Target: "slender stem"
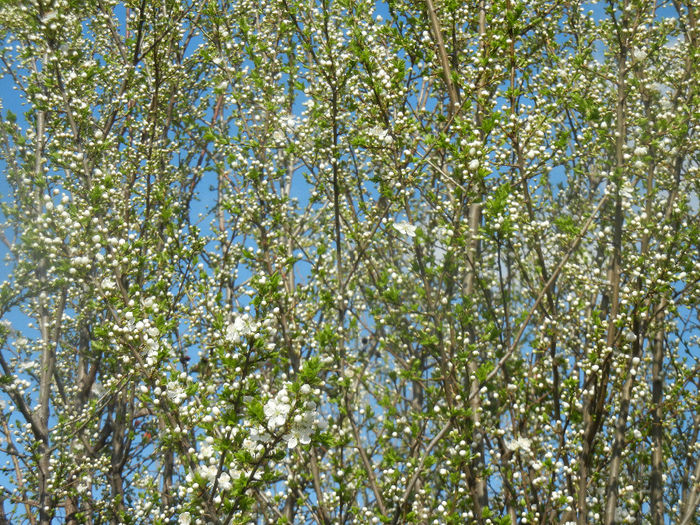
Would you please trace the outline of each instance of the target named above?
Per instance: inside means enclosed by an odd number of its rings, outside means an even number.
[[[459,105],[459,94],[452,78],[451,68],[444,42],[441,25],[435,11],[433,0],[426,0],[426,5],[431,25],[432,30],[434,34],[438,55],[443,72],[443,75],[448,92],[449,102],[449,115],[453,116],[456,112]]]

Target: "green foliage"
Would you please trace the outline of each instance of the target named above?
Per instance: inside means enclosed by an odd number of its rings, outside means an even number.
[[[60,520],[73,508],[83,522],[187,523],[226,523],[437,522],[452,523],[558,523],[593,516],[599,521],[688,521],[696,505],[684,484],[697,461],[694,377],[698,328],[696,72],[692,9],[615,2],[589,13],[570,3],[500,1],[484,4],[349,1],[139,2],[62,0],[49,5],[6,3],[0,10],[4,83],[0,151],[5,180],[1,240],[9,264],[0,291],[0,437],[2,458],[14,467],[6,483],[6,502],[49,501],[48,507],[4,506],[9,522]]]

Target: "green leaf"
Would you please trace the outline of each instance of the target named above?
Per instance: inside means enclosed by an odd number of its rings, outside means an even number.
[[[573,218],[567,215],[560,215],[554,218],[554,222],[555,226],[562,232],[574,237],[579,234],[579,229],[573,219]]]
[[[322,364],[319,357],[315,356],[306,361],[301,371],[299,380],[301,384],[307,383],[311,385],[316,384],[320,381],[320,372],[322,368]]]
[[[493,363],[489,361],[481,364],[477,370],[476,375],[479,382],[483,382],[487,377],[488,375],[495,367]]]
[[[262,402],[257,398],[251,398],[246,405],[249,417],[253,421],[261,424],[265,422],[264,409]]]

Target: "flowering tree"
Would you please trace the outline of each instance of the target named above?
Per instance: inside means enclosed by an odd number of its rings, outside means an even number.
[[[0,290],[0,457],[0,523],[543,523],[700,523],[700,451],[698,447],[699,161],[699,9],[692,1],[613,0],[603,7],[574,1],[330,0],[188,1],[34,0],[0,7],[5,83],[17,87],[24,109],[6,100],[0,134],[5,183],[3,236],[10,270]]]

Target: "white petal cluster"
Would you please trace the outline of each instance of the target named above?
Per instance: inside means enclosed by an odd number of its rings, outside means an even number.
[[[299,124],[299,119],[295,116],[291,114],[281,116],[279,122],[282,127],[289,131],[293,131]]]
[[[290,399],[286,389],[282,389],[277,395],[266,403],[264,407],[264,413],[268,421],[268,424],[271,429],[274,429],[284,425],[291,408]]]
[[[316,404],[313,402],[307,402],[305,406],[305,411],[295,416],[290,432],[286,437],[288,449],[294,448],[300,443],[305,445],[311,443],[311,436],[316,427],[319,414],[316,409]]]
[[[216,478],[218,471],[218,466],[211,464],[207,465],[203,465],[198,468],[198,473],[209,482],[213,482]]]
[[[319,414],[316,403],[312,401],[305,402],[301,411],[297,407],[292,412],[292,404],[287,389],[283,388],[275,397],[269,400],[264,406],[264,412],[270,430],[284,427],[291,415],[292,419],[288,432],[283,438],[289,449],[294,448],[299,444],[310,444],[313,432],[317,429],[323,428],[323,423],[319,418]],[[268,441],[266,432],[262,428],[257,427],[252,430],[250,437],[252,441],[264,442]],[[308,385],[304,385],[299,389],[302,394],[309,394],[311,389]]]
[[[418,227],[407,222],[395,222],[393,225],[394,229],[396,229],[401,234],[411,238],[415,237],[417,228]]]
[[[515,452],[519,450],[527,453],[531,452],[531,440],[522,436],[518,436],[518,437],[511,441],[505,443],[506,448],[511,451]]]
[[[167,390],[166,392],[169,399],[178,405],[182,404],[187,397],[183,387],[176,381],[172,381],[167,383]]]
[[[367,131],[368,135],[374,137],[386,145],[391,144],[393,139],[389,131],[378,126],[374,126]]]
[[[235,317],[233,321],[226,326],[225,339],[227,342],[234,343],[238,343],[246,336],[254,334],[257,327],[255,323],[248,314],[243,314]]]

